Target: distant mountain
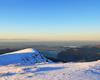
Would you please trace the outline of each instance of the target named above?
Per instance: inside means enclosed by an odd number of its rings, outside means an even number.
[[[100,48],[96,47],[83,47],[79,48],[73,48],[65,49],[59,53],[58,53],[57,57],[63,61],[66,62],[75,61],[73,62],[80,61],[87,61],[85,62],[89,61],[93,61],[100,60]]]
[[[38,53],[38,51],[32,48],[28,48],[26,49],[21,50],[14,52],[8,53],[1,55],[0,56],[0,65],[5,65],[18,63],[23,64],[32,64],[44,62],[53,62],[45,58],[42,54]]]
[[[0,51],[0,55],[5,53],[12,52],[16,51],[8,48],[4,49],[1,49]]]

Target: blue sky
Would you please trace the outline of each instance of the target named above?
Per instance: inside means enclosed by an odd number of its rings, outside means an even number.
[[[30,39],[47,40],[100,40],[100,0],[0,0],[0,39]]]

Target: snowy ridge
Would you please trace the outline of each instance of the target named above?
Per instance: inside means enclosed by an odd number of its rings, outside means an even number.
[[[47,59],[41,54],[38,53],[38,51],[32,48],[28,48],[26,49],[25,49],[18,51],[10,53],[7,53],[3,55],[0,55],[0,65],[4,65],[15,64],[19,64],[17,63],[24,64],[32,64],[44,62],[53,62]]]
[[[8,54],[20,53],[29,53],[36,52],[38,51],[32,48],[28,48],[26,49],[25,49],[13,52],[9,53],[5,53]]]

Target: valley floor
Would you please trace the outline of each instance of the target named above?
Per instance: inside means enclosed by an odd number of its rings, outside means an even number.
[[[96,62],[92,62],[76,63],[44,63],[32,65],[26,65],[28,66],[23,65],[19,65],[13,64],[5,66],[0,66],[0,80],[100,80],[100,61],[94,61]]]

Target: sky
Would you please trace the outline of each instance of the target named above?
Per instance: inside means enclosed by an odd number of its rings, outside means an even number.
[[[51,41],[53,40],[58,41],[77,40],[88,40],[99,41],[100,39],[100,0],[0,0],[0,39],[20,39],[39,40],[47,40]]]

